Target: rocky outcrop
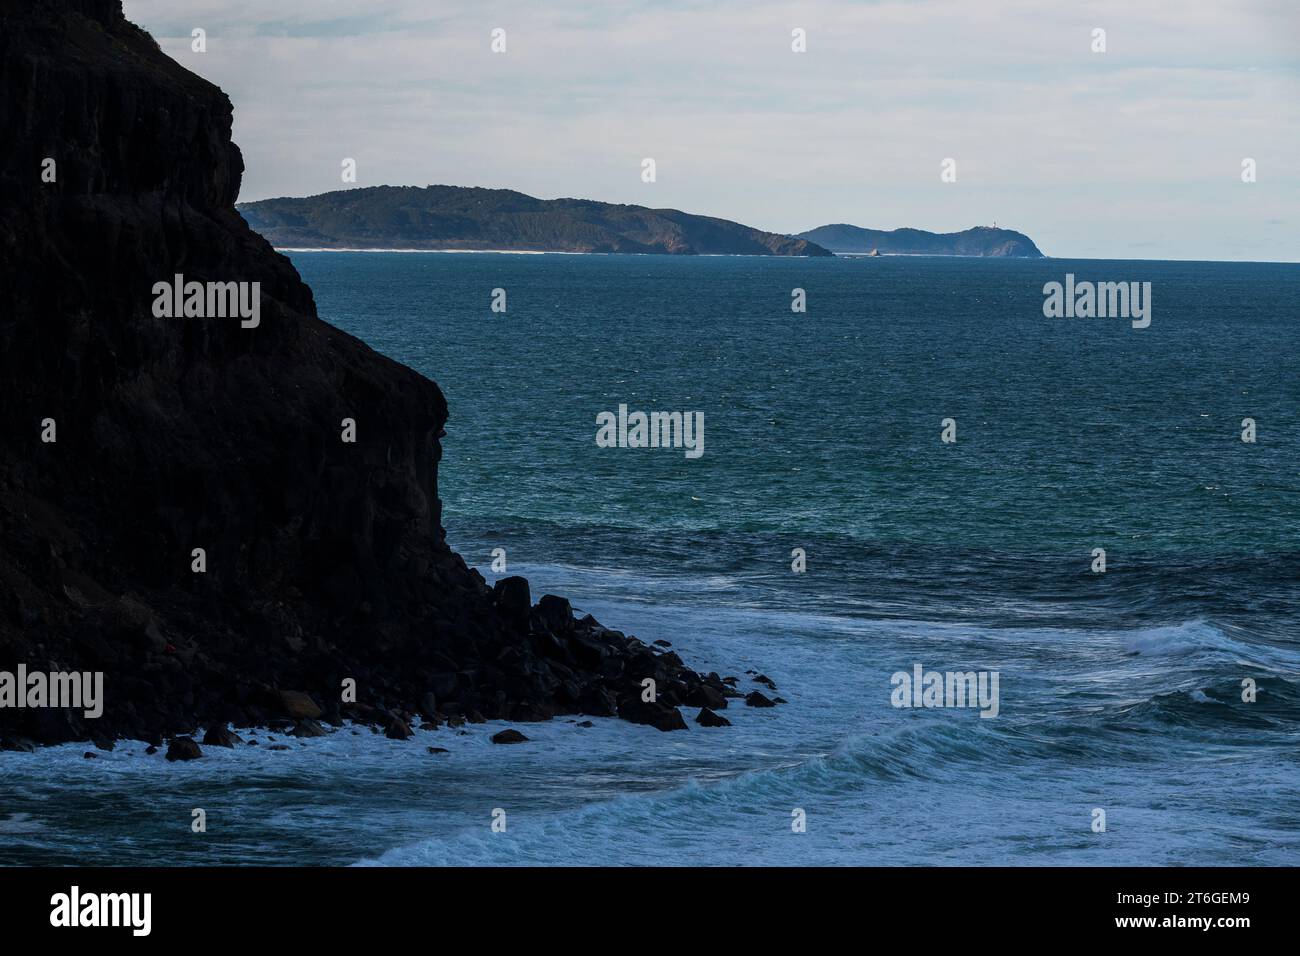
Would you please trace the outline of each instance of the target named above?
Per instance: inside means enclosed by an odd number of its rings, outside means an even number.
[[[224,725],[214,725],[207,729],[202,741],[203,746],[218,746],[233,749],[236,744],[244,742],[239,736],[230,732]]]
[[[202,756],[201,747],[190,737],[177,737],[170,742],[165,755],[166,761],[186,761],[198,759]]]
[[[251,226],[280,248],[376,248],[506,250],[690,255],[830,256],[829,251],[806,239],[770,233],[727,220],[678,211],[579,199],[542,200],[511,190],[434,185],[423,188],[382,186],[343,190],[310,197],[269,199],[238,206]]]
[[[696,722],[704,727],[720,727],[731,726],[731,722],[726,718],[719,715],[707,707],[703,707],[700,711],[696,718]]]
[[[546,596],[535,606],[522,578],[489,585],[445,545],[436,480],[448,407],[438,386],[318,319],[311,292],[289,261],[249,228],[234,207],[244,164],[231,136],[232,108],[224,93],[165,57],[151,38],[123,18],[118,0],[37,0],[0,7],[0,384],[0,670],[93,671],[104,674],[104,711],[98,719],[73,708],[0,708],[0,737],[44,741],[129,736],[153,741],[213,726],[364,719],[400,738],[417,712],[453,725],[485,717],[528,722],[562,713],[615,714],[652,677],[666,708],[728,689],[683,667],[679,659],[573,613],[565,600]],[[252,328],[233,318],[156,316],[154,285],[180,274],[188,281],[260,283],[260,321]],[[178,735],[167,756],[191,760],[199,745]],[[355,441],[344,441],[345,418],[355,426]],[[676,723],[659,711],[655,725]]]

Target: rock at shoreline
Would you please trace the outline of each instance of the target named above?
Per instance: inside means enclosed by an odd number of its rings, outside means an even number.
[[[427,692],[421,696],[419,709],[426,726],[431,722],[435,727],[438,722],[438,716],[436,698],[432,692]]]
[[[649,702],[642,701],[640,696],[632,696],[620,702],[618,716],[633,723],[650,725],[661,731],[683,730],[688,728],[678,708],[663,701]]]
[[[776,706],[776,702],[768,698],[760,692],[754,691],[745,696],[745,702],[747,706],[754,707],[767,708]]]
[[[217,746],[229,748],[233,748],[236,743],[242,743],[242,738],[232,732],[224,725],[213,725],[207,729],[201,743],[206,746]]]
[[[289,731],[290,735],[301,738],[320,737],[327,735],[327,731],[316,721],[309,718],[304,718],[297,721],[293,729]]]
[[[303,719],[319,719],[322,715],[322,710],[308,694],[294,691],[282,691],[278,694],[286,715],[296,720]]]
[[[198,744],[191,737],[178,737],[171,740],[164,758],[169,761],[186,761],[201,758],[202,752]]]
[[[437,482],[448,408],[439,386],[324,322],[293,264],[250,229],[234,207],[245,165],[231,138],[232,106],[221,90],[170,60],[147,33],[125,20],[119,0],[46,0],[0,6],[0,320],[0,381],[7,383],[0,440],[0,663],[55,661],[64,669],[104,673],[104,714],[91,722],[74,709],[0,709],[0,738],[45,743],[117,737],[157,742],[196,727],[303,727],[352,719],[401,735],[390,714],[422,712],[426,720],[542,720],[563,714],[615,716],[667,730],[687,727],[677,708],[689,699],[715,700],[679,658],[573,612],[567,600],[547,594],[533,605],[527,580],[507,577],[492,587],[447,546]],[[258,319],[155,316],[153,287],[178,275],[198,283],[257,283]],[[192,759],[201,753],[192,739],[173,736],[167,758]],[[655,680],[663,704],[643,708],[635,700],[645,679]],[[41,442],[41,422],[57,422],[57,442]],[[58,161],[55,181],[40,178],[45,156]],[[343,421],[355,424],[354,442],[343,440]]]
[[[703,707],[700,711],[696,718],[696,722],[702,726],[709,727],[720,727],[731,726],[731,722],[726,718],[715,713],[707,707]]]
[[[511,728],[503,730],[493,735],[490,739],[495,744],[513,744],[526,742],[530,739],[520,732]]]
[[[726,696],[722,690],[705,683],[699,683],[692,687],[686,695],[683,702],[688,706],[715,709],[725,709],[728,705]]]
[[[504,619],[515,624],[521,624],[527,621],[531,605],[530,589],[527,580],[519,576],[512,576],[497,581],[493,589],[493,598],[495,606]],[[539,618],[543,618],[543,607],[539,604]]]

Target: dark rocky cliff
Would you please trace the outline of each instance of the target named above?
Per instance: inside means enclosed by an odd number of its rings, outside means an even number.
[[[233,208],[244,165],[231,137],[232,107],[224,93],[167,58],[148,35],[123,19],[119,0],[2,0],[0,24],[0,389],[0,669],[104,671],[105,715],[93,721],[72,710],[0,708],[0,737],[45,741],[132,736],[153,739],[221,721],[249,724],[297,714],[281,691],[306,692],[331,719],[348,714],[390,724],[419,707],[432,719],[467,716],[539,719],[561,712],[612,713],[665,727],[681,722],[673,705],[716,703],[725,686],[682,669],[676,658],[571,615],[566,601],[548,597],[532,608],[526,581],[512,578],[492,589],[444,543],[436,479],[447,406],[439,387],[317,318],[311,290]],[[187,280],[261,282],[262,307],[259,327],[243,328],[237,318],[155,318],[152,287],[180,272]],[[660,705],[641,705],[637,696],[644,676],[659,680]],[[339,702],[344,678],[357,681],[357,707]],[[357,442],[340,441],[344,418],[356,419]],[[206,549],[207,572],[191,571],[194,548]],[[57,441],[42,442],[44,420],[54,419]],[[56,161],[56,182],[41,180],[46,158]]]

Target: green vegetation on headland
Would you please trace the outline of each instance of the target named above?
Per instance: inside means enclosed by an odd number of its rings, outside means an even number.
[[[1030,238],[1012,230],[980,227],[946,235],[913,229],[873,230],[842,224],[825,226],[794,236],[771,233],[728,220],[665,209],[574,199],[541,200],[512,190],[438,185],[423,187],[381,186],[342,190],[309,197],[269,199],[237,206],[249,225],[279,248],[456,250],[721,255],[825,256],[832,255],[929,255],[1042,257]]]
[[[237,206],[249,225],[279,248],[330,248],[488,250],[699,255],[827,256],[831,253],[810,241],[766,232],[731,221],[670,210],[575,199],[542,200],[511,190],[432,185],[424,188],[383,186],[338,191],[305,198],[275,198]]]

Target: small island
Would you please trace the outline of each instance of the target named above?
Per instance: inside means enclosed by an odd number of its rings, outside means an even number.
[[[798,234],[800,238],[818,244],[837,255],[874,257],[884,255],[963,256],[1014,258],[1045,258],[1030,237],[1012,230],[981,226],[954,233],[935,233],[917,229],[903,228],[890,231],[870,229],[847,224],[831,224]]]

